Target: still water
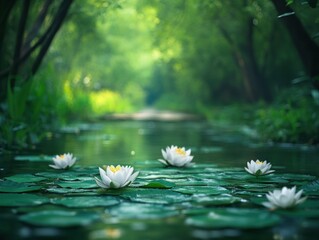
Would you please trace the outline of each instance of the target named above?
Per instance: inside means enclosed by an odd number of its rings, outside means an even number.
[[[284,144],[278,145],[261,143],[251,135],[248,127],[233,127],[217,126],[204,122],[161,122],[139,121],[110,121],[105,123],[79,124],[66,128],[60,133],[56,134],[45,140],[34,149],[23,153],[22,155],[39,155],[50,156],[69,152],[74,154],[78,159],[77,164],[84,167],[123,164],[127,164],[138,168],[143,161],[151,164],[161,157],[161,150],[171,145],[190,148],[194,157],[194,163],[213,164],[222,168],[244,168],[247,161],[259,159],[271,162],[275,169],[277,174],[283,172],[314,175],[319,177],[319,149],[314,147]],[[213,230],[192,228],[183,224],[186,219],[182,216],[176,216],[172,218],[128,220],[110,220],[103,224],[99,223],[83,228],[67,228],[67,229],[36,227],[20,223],[11,215],[12,209],[5,209],[0,219],[3,224],[1,228],[5,234],[3,239],[164,239],[256,239],[256,235],[260,239],[312,239],[311,231],[316,228],[316,222],[304,222],[310,228],[293,227],[296,223],[287,223],[283,226],[268,228],[261,230],[245,230],[227,229]],[[14,155],[4,155],[1,162],[1,177],[7,176],[18,173],[34,173],[46,170],[48,162],[36,162],[16,161]]]
[[[61,134],[56,138],[43,142],[37,149],[37,153],[48,155],[54,155],[66,152],[71,152],[78,157],[79,161],[78,163],[85,166],[93,165],[100,166],[106,164],[132,164],[143,161],[155,161],[161,157],[161,149],[171,145],[183,146],[191,149],[194,156],[194,161],[201,163],[214,163],[222,167],[243,167],[247,161],[257,159],[270,161],[273,165],[284,169],[285,172],[314,174],[319,176],[319,167],[316,167],[319,160],[319,149],[302,145],[291,145],[287,144],[275,145],[262,143],[246,134],[245,127],[218,127],[205,122],[158,122],[126,121],[118,122],[114,121],[103,124],[81,124],[74,128],[65,129],[72,133],[66,134]],[[78,130],[82,132],[72,134]]]

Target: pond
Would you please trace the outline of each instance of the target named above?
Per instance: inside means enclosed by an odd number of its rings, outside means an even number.
[[[58,134],[51,135],[34,149],[15,155],[1,155],[0,206],[0,233],[1,239],[170,239],[257,239],[304,239],[313,239],[314,234],[319,234],[319,187],[318,148],[301,145],[282,144],[278,145],[262,143],[255,139],[247,127],[234,127],[216,126],[202,121],[173,122],[139,121],[110,121],[102,123],[80,124],[65,128]],[[124,189],[104,190],[98,187],[93,179],[94,176],[99,177],[98,166],[111,165],[130,165],[140,173],[134,183]],[[267,200],[264,194],[284,186],[290,187],[296,186],[298,190],[303,189],[308,200],[293,209],[269,211],[261,203]],[[157,160],[162,158],[161,150],[172,144],[192,150],[194,165],[186,168],[166,167]],[[272,164],[275,172],[266,176],[255,177],[247,173],[244,169],[248,160],[266,160]],[[52,163],[52,156],[70,152],[78,158],[75,166],[67,170],[56,170],[47,166]]]

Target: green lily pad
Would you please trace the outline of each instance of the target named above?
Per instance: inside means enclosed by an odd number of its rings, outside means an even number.
[[[316,179],[316,177],[311,175],[303,174],[297,174],[285,173],[280,175],[281,177],[286,179],[290,181],[312,181]]]
[[[229,190],[223,187],[217,186],[189,186],[185,187],[177,187],[172,190],[174,191],[186,194],[199,194],[216,195],[225,193],[229,193]]]
[[[49,202],[49,199],[43,196],[41,196],[33,194],[29,194],[21,193],[23,194],[13,193],[1,193],[0,196],[0,206],[12,207],[13,206],[33,206],[38,205]]]
[[[238,202],[241,202],[242,200],[241,198],[232,196],[230,195],[209,196],[204,195],[194,195],[192,199],[197,203],[201,205],[208,206],[228,205]]]
[[[170,175],[158,174],[153,174],[151,175],[139,176],[140,179],[150,180],[155,179],[183,179],[189,177],[189,175],[181,174]]]
[[[99,219],[99,215],[93,212],[77,212],[73,211],[53,210],[46,210],[48,211],[34,212],[26,214],[19,217],[20,220],[27,223],[38,226],[59,227],[85,226]]]
[[[60,186],[60,187],[67,188],[73,188],[77,189],[84,188],[82,189],[93,188],[98,188],[98,186],[94,180],[92,179],[87,179],[89,180],[77,181],[67,181],[63,182],[61,181],[56,184]]]
[[[56,187],[52,187],[45,190],[47,191],[47,192],[60,194],[71,195],[75,194],[80,195],[96,195],[97,193],[93,191],[92,190],[92,189],[80,189],[64,188]]]
[[[179,203],[187,201],[189,201],[191,197],[177,192],[175,192],[169,189],[145,189],[139,188],[141,189],[132,189],[129,191],[122,192],[121,196],[135,202],[139,202],[157,204],[164,204]]]
[[[171,182],[159,179],[160,180],[155,181],[152,181],[148,183],[145,185],[144,185],[140,187],[147,188],[154,188],[169,189],[175,186],[175,184]]]
[[[34,175],[52,179],[58,179],[74,181],[77,180],[81,180],[81,179],[89,177],[89,175],[82,172],[72,171],[68,171],[60,170],[62,171],[47,172],[43,172],[37,173]]]
[[[34,191],[38,190],[42,188],[41,186],[35,185],[28,183],[19,183],[8,180],[2,181],[0,179],[0,192],[16,193],[23,192],[27,192]]]
[[[63,205],[69,207],[94,207],[101,206],[106,207],[116,205],[120,203],[120,202],[121,201],[114,197],[110,196],[79,196],[75,197],[70,197],[56,198],[51,200],[51,203],[56,204]]]
[[[319,195],[319,180],[315,180],[317,181],[313,181],[306,185],[301,188],[306,192],[304,193],[317,196]]]
[[[45,178],[40,176],[36,176],[32,174],[15,174],[17,175],[13,175],[5,178],[5,179],[16,182],[23,183],[33,182],[37,182],[47,179]]]
[[[124,219],[154,219],[170,217],[178,215],[180,213],[174,208],[175,207],[150,204],[132,203],[122,203],[122,204],[112,208],[110,211],[111,215]]]
[[[266,210],[264,211],[256,209],[243,209],[229,208],[227,209],[217,209],[212,211],[207,214],[203,215],[197,215],[187,218],[186,224],[196,227],[205,228],[215,229],[222,228],[229,228],[252,229],[256,229],[260,228],[269,227],[279,223],[281,219],[278,215],[272,214]]]

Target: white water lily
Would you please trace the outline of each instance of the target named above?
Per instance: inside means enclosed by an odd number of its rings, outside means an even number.
[[[250,162],[247,162],[247,167],[245,167],[245,170],[249,173],[256,176],[269,174],[273,172],[274,172],[274,170],[270,170],[272,166],[269,162],[268,164],[267,161],[261,161],[257,160],[255,161],[251,160]]]
[[[106,171],[101,168],[99,168],[99,172],[101,177],[101,180],[95,177],[95,180],[98,185],[103,188],[121,188],[127,186],[135,180],[139,173],[140,172],[137,172],[133,173],[134,169],[133,167],[127,166],[123,166],[117,165],[115,168],[112,164],[111,166],[107,166]]]
[[[288,209],[286,208],[291,208],[299,204],[303,203],[306,199],[306,197],[301,198],[301,196],[303,192],[303,190],[301,190],[296,193],[296,186],[295,186],[290,189],[286,187],[284,187],[280,190],[281,189],[274,190],[273,192],[269,192],[266,196],[269,202],[264,202],[263,205],[268,208],[272,209],[281,208]]]
[[[180,148],[172,145],[171,147],[166,147],[166,151],[165,152],[162,148],[162,154],[164,159],[159,159],[160,162],[166,165],[169,165],[179,167],[183,167],[189,165],[193,158],[194,157],[189,154],[191,154],[191,150],[185,150],[185,148],[184,147]]]
[[[48,165],[51,167],[55,169],[65,169],[74,165],[75,161],[76,161],[76,157],[73,157],[73,154],[69,153],[65,153],[67,154],[57,155],[55,155],[57,156],[52,158],[54,165]]]

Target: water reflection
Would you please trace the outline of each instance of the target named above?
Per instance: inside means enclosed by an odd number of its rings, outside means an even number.
[[[154,161],[161,157],[161,149],[171,145],[184,146],[187,148],[191,148],[194,155],[194,162],[209,163],[215,163],[219,166],[224,167],[239,167],[243,168],[247,161],[258,159],[270,161],[273,166],[277,167],[277,172],[284,172],[302,173],[319,175],[319,169],[313,167],[318,160],[317,157],[319,152],[318,148],[283,144],[279,145],[263,144],[247,135],[235,128],[231,129],[218,127],[214,127],[205,122],[153,122],[133,121],[111,122],[101,124],[83,125],[72,127],[73,131],[69,131],[56,138],[52,138],[45,141],[38,147],[37,151],[46,155],[54,155],[59,153],[70,152],[74,153],[79,159],[79,164],[86,166],[91,165],[120,164],[133,164],[142,161]]]

